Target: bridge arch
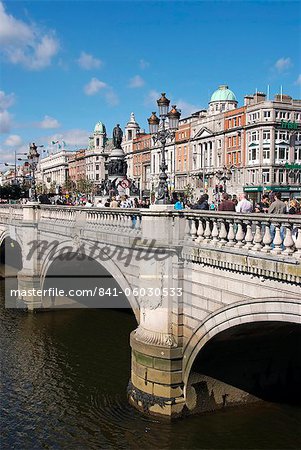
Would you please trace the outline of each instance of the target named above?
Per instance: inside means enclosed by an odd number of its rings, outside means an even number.
[[[126,297],[135,315],[138,324],[140,320],[140,306],[138,300],[133,294],[133,290],[128,280],[124,274],[121,267],[119,267],[115,261],[111,258],[104,261],[96,255],[91,258],[111,274],[114,279],[119,285]],[[62,252],[68,248],[79,255],[79,249],[74,246],[74,241],[70,239],[59,243],[56,247],[54,251],[50,248],[43,256],[40,266],[41,287],[43,288],[48,270],[55,259],[62,254]],[[89,252],[93,250],[95,243],[88,241],[83,241],[85,252],[80,252],[89,258]]]
[[[301,324],[301,302],[296,298],[287,299],[273,298],[261,298],[234,303],[211,314],[201,323],[194,330],[184,349],[183,356],[183,379],[185,387],[187,384],[191,369],[197,356],[204,346],[214,337],[220,333],[239,325],[261,322],[288,322],[296,324]]]

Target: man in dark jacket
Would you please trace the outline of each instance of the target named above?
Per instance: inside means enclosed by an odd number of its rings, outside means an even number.
[[[198,203],[197,204],[193,206],[193,209],[205,210],[209,210],[209,206],[208,201],[209,197],[208,194],[203,194],[198,201]]]
[[[229,201],[229,197],[227,193],[224,193],[222,199],[223,197],[223,199],[218,208],[218,211],[235,211],[235,205],[230,199]]]

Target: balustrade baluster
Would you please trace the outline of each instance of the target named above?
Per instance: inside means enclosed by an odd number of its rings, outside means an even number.
[[[204,230],[203,223],[201,219],[199,219],[199,222],[197,232],[197,237],[196,242],[199,243],[204,240]]]
[[[245,246],[244,244],[243,248],[248,250],[252,248],[253,244],[253,238],[252,227],[250,222],[248,222],[246,226],[247,226],[247,229],[245,237]]]
[[[236,242],[235,247],[239,248],[243,247],[244,243],[243,242],[244,236],[244,232],[242,227],[242,223],[240,222],[238,222],[237,227],[237,231],[235,236]]]
[[[228,242],[227,246],[232,247],[234,247],[235,244],[234,237],[235,239],[234,226],[233,222],[230,222],[229,225],[229,229],[227,239],[228,237]]]
[[[190,238],[190,220],[187,216],[185,223],[184,238],[186,240]]]
[[[190,238],[193,240],[195,240],[197,235],[196,222],[194,218],[192,218],[191,221],[190,234]]]
[[[205,239],[204,240],[205,243],[210,243],[211,239],[210,240],[211,234],[210,220],[208,219],[206,219],[206,225],[204,235]]]
[[[224,218],[219,220],[220,224],[219,236],[219,246],[225,246],[227,242],[226,237],[227,239],[227,232]]]
[[[258,222],[256,222],[256,228],[254,237],[253,241],[254,245],[253,244],[252,250],[259,251],[262,249],[262,243],[261,245],[262,239],[261,228],[261,224]]]
[[[212,234],[212,239],[211,243],[214,245],[217,245],[218,241],[219,230],[218,229],[217,222],[215,219],[213,222],[213,226],[211,236]]]
[[[283,252],[284,254],[288,255],[292,255],[294,251],[294,242],[292,238],[292,230],[290,224],[286,224],[285,226],[286,230],[285,237],[283,243],[283,244],[285,248]]]
[[[293,256],[299,258],[301,258],[301,225],[299,225],[295,228],[297,228],[297,236],[295,244],[296,251]]]
[[[275,235],[273,240],[273,244],[274,248],[271,251],[271,253],[276,254],[281,254],[282,252],[282,239],[280,229],[280,224],[278,223],[276,224],[275,225]]]
[[[268,223],[265,224],[265,229],[262,243],[263,241],[264,247],[260,250],[263,252],[268,253],[270,252],[272,248],[271,249],[272,238],[270,230],[270,224]]]
[[[141,222],[141,217],[138,215],[136,215],[135,228],[136,231],[138,232],[140,230]]]

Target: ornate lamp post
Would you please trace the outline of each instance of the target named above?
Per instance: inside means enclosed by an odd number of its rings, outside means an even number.
[[[160,119],[157,117],[155,112],[152,112],[152,114],[148,120],[150,131],[154,143],[159,142],[161,143],[161,159],[160,168],[161,172],[159,176],[159,183],[157,192],[156,203],[159,204],[169,204],[169,198],[168,185],[167,181],[168,177],[166,173],[167,167],[165,155],[165,148],[168,137],[169,138],[173,139],[178,126],[181,113],[176,109],[176,105],[173,105],[171,110],[168,112],[170,100],[165,97],[166,93],[162,93],[161,98],[157,100]],[[167,117],[169,122],[169,127],[166,128],[165,124]]]
[[[226,182],[231,179],[232,171],[225,166],[224,165],[223,170],[219,170],[215,173],[219,181],[223,182],[223,192],[226,193]]]
[[[43,147],[43,145],[39,146],[36,146],[33,142],[29,147],[29,152],[27,156],[29,162],[29,166],[31,173],[31,196],[30,200],[33,201],[37,201],[37,197],[35,185],[36,185],[35,178],[35,173],[39,159],[40,154],[36,151],[38,147]]]

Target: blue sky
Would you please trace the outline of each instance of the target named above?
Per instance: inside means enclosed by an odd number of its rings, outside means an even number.
[[[271,95],[279,92],[282,84],[284,93],[300,98],[301,78],[300,3],[287,1],[234,2],[150,1],[68,1],[0,1],[0,57],[1,64],[0,87],[0,161],[12,161],[13,150],[26,151],[29,141],[47,145],[53,140],[65,140],[70,149],[84,146],[96,122],[100,120],[105,123],[109,136],[116,123],[125,125],[132,110],[142,128],[147,128],[147,118],[156,107],[155,100],[160,92],[166,92],[169,98],[182,109],[182,116],[207,105],[211,94],[220,84],[227,84],[235,93],[241,106],[244,95],[266,90],[269,83]]]

